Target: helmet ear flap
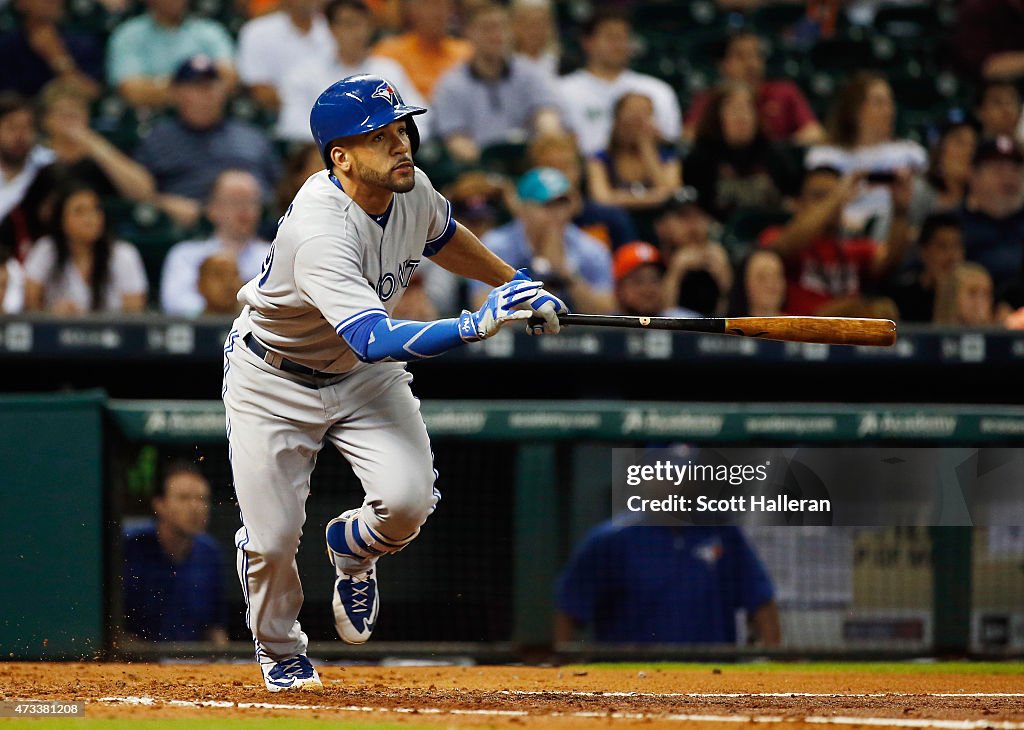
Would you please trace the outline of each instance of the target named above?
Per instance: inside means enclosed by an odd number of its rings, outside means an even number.
[[[407,135],[409,136],[410,148],[413,155],[417,154],[420,144],[420,135],[413,116],[411,115],[405,117]]]

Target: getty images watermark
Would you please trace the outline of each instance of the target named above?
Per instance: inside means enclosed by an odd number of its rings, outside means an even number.
[[[830,499],[797,499],[785,494],[771,495],[757,494],[716,497],[699,493],[694,496],[679,494],[669,494],[659,498],[646,498],[638,494],[629,495],[625,507],[632,512],[717,512],[721,513],[794,512],[832,512]],[[701,464],[690,461],[680,464],[666,460],[648,464],[630,464],[626,470],[626,485],[636,487],[650,481],[679,487],[685,484],[701,484],[741,486],[751,483],[767,484],[769,476],[770,459],[760,464]]]
[[[1024,525],[1024,448],[766,447],[723,448],[680,445],[667,449],[612,449],[612,514],[627,515],[651,525],[792,525],[917,526]]]

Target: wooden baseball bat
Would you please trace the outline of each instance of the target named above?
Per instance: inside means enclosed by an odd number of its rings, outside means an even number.
[[[878,319],[834,317],[793,316],[718,318],[689,318],[580,314],[560,314],[559,318],[561,325],[571,325],[666,330],[721,334],[775,340],[814,343],[871,346],[892,346],[896,340],[896,325],[892,320]],[[542,319],[535,317],[529,319],[530,324],[542,324]]]

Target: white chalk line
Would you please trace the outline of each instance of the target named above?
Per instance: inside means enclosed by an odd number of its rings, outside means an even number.
[[[680,722],[759,723],[764,724],[801,723],[835,725],[861,725],[909,728],[936,728],[942,730],[1024,730],[1024,722],[980,720],[949,720],[918,718],[898,718],[827,716],[788,717],[769,715],[724,715],[702,714],[613,712],[591,711],[562,712],[557,711],[533,716],[640,720],[664,720]],[[524,710],[389,707],[314,705],[261,702],[239,702],[208,700],[163,700],[150,697],[130,696],[100,698],[94,702],[148,706],[164,705],[173,707],[255,709],[299,711],[330,711],[341,712],[518,717],[530,716],[531,712]],[[730,697],[784,696],[855,697],[868,695],[803,694],[799,695],[780,695],[776,693],[747,694],[729,693]],[[647,693],[607,693],[598,696],[674,697],[686,695]],[[933,697],[938,696],[961,697],[1020,696],[1015,694],[961,694],[941,695],[928,694],[911,696]],[[565,692],[545,694],[573,694]]]
[[[621,692],[566,690],[499,690],[498,694],[514,696],[540,696],[545,695],[568,696],[663,698],[682,698],[703,699],[726,698],[876,698],[903,697],[956,698],[1024,698],[1024,693],[915,693],[893,692],[867,693],[815,693],[793,692],[770,692],[754,693],[746,692],[724,693],[675,693]]]

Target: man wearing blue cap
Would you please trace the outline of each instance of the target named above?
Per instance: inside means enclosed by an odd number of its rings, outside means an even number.
[[[483,240],[490,250],[514,267],[529,267],[537,277],[543,278],[548,289],[567,301],[572,308],[593,313],[611,313],[615,308],[611,255],[603,244],[571,223],[573,208],[570,195],[570,182],[563,173],[553,168],[540,167],[528,171],[518,182],[515,220],[484,235]],[[482,301],[488,295],[485,286],[474,286],[472,293],[474,302]]]
[[[179,64],[172,78],[172,96],[177,114],[175,118],[162,121],[144,138],[136,152],[136,160],[154,175],[159,193],[157,204],[181,225],[189,227],[198,221],[204,201],[209,197],[218,176],[227,168],[240,169],[252,173],[260,182],[265,194],[274,189],[279,171],[278,157],[265,134],[252,125],[225,117],[228,89],[221,70],[209,56],[197,55]]]
[[[326,529],[327,556],[337,572],[332,601],[336,630],[344,642],[358,645],[369,639],[378,617],[377,560],[398,551],[414,540],[439,499],[429,440],[404,364],[490,337],[508,322],[536,317],[530,331],[557,333],[566,305],[526,274],[503,262],[451,216],[451,205],[412,162],[420,140],[414,118],[427,109],[406,105],[397,89],[383,77],[363,75],[345,78],[324,90],[312,108],[310,126],[327,168],[309,178],[288,207],[261,272],[238,292],[244,307],[226,340],[223,394],[234,483],[243,525],[236,534],[238,572],[247,606],[246,615],[267,689],[272,692],[322,686],[316,671],[306,656],[307,639],[297,619],[303,598],[295,557],[304,523],[310,476],[318,453],[327,440],[347,458],[365,491],[363,503],[331,520]],[[480,310],[426,323],[395,318],[394,312],[424,255],[451,272],[494,286]]]

